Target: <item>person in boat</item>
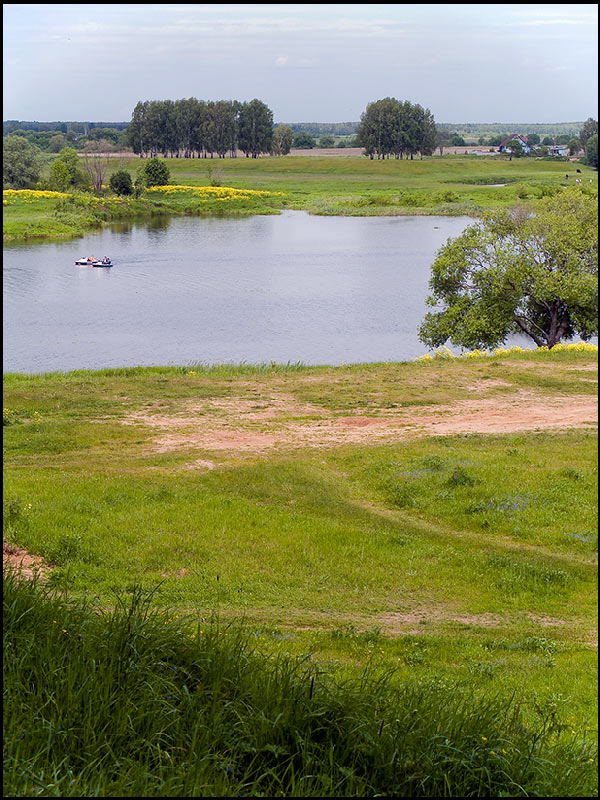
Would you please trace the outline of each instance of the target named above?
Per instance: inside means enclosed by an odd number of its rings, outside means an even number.
[[[106,256],[105,256],[101,262],[107,264],[110,263],[110,259]]]

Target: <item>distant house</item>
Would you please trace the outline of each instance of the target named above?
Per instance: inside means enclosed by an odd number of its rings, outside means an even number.
[[[528,137],[518,134],[513,134],[502,142],[499,146],[499,152],[505,152],[510,149],[510,143],[513,141],[518,141],[521,145],[523,149],[523,152],[527,154],[531,152],[531,148],[528,144]]]
[[[548,155],[555,156],[565,156],[565,157],[569,155],[569,145],[551,145],[547,147]]]

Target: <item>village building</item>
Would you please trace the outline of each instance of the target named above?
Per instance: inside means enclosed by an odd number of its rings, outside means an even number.
[[[523,153],[529,154],[531,151],[531,147],[528,143],[528,138],[529,137],[514,133],[509,137],[502,142],[499,146],[499,152],[503,153],[510,149],[510,142],[516,141],[520,143],[523,149]]]
[[[563,156],[565,157],[569,155],[569,145],[551,145],[547,147],[548,155],[557,156]]]

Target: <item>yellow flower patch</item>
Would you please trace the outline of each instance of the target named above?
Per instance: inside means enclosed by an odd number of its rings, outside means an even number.
[[[10,205],[11,200],[17,201],[18,200],[28,202],[38,199],[52,199],[65,198],[70,196],[69,194],[61,192],[45,190],[18,190],[8,189],[3,191],[3,205]]]
[[[192,195],[201,199],[212,199],[221,200],[238,199],[261,198],[276,196],[283,196],[282,192],[274,192],[245,189],[237,189],[230,187],[200,186],[202,187],[179,185],[166,185],[164,186],[154,186],[146,189],[147,192],[159,192],[166,195],[173,195],[181,193],[187,193]]]
[[[537,348],[528,348],[524,349],[519,346],[514,346],[510,348],[498,348],[492,351],[482,350],[469,351],[456,355],[446,347],[439,348],[432,354],[428,353],[416,358],[415,361],[422,363],[426,363],[442,359],[466,359],[470,360],[480,358],[526,352],[528,353],[545,352],[557,352],[561,351],[598,353],[598,345],[582,342],[570,343],[572,344],[560,343],[554,346],[551,351],[545,346]]]

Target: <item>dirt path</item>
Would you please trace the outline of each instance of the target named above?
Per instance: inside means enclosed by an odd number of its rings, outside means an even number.
[[[565,396],[542,396],[531,390],[520,389],[509,395],[500,394],[490,397],[471,397],[445,405],[413,406],[404,408],[370,407],[367,413],[330,410],[318,405],[300,402],[289,394],[273,390],[259,402],[234,396],[180,404],[177,409],[164,414],[159,405],[129,414],[123,423],[143,426],[151,435],[148,446],[153,453],[192,448],[208,451],[259,453],[304,447],[331,447],[349,444],[388,443],[408,438],[472,433],[501,434],[526,431],[592,427],[597,424],[598,403],[596,396],[585,394]],[[212,462],[201,459],[196,462],[199,468],[209,468]]]

